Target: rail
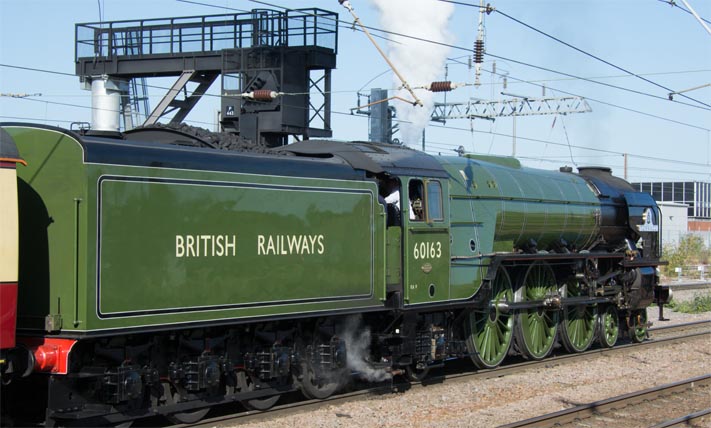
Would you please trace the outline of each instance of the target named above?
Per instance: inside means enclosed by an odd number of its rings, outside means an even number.
[[[325,406],[333,406],[360,399],[365,399],[374,395],[380,396],[395,391],[402,392],[412,388],[418,388],[449,381],[480,380],[503,377],[509,375],[517,374],[524,370],[537,369],[543,369],[553,364],[562,364],[598,358],[602,355],[609,355],[628,352],[647,347],[652,347],[677,343],[689,339],[693,339],[711,334],[707,329],[696,333],[686,333],[682,335],[646,341],[641,343],[629,343],[609,348],[596,348],[583,353],[571,354],[562,354],[554,357],[536,361],[527,361],[503,365],[492,369],[472,370],[468,369],[432,376],[420,382],[395,379],[368,386],[361,386],[354,391],[336,395],[323,400],[297,400],[276,406],[266,411],[249,411],[238,413],[227,412],[192,424],[179,425],[180,428],[195,427],[209,427],[251,423],[263,423],[281,417],[293,414],[317,410]],[[711,321],[701,321],[666,327],[662,330],[677,330],[682,331],[688,328],[707,326]]]
[[[711,375],[704,375],[682,381],[655,387],[614,397],[599,401],[577,406],[552,413],[539,416],[510,424],[504,425],[500,428],[543,427],[552,427],[567,423],[626,406],[627,405],[647,401],[651,401],[664,396],[677,392],[685,391],[698,385],[706,385],[711,384]]]

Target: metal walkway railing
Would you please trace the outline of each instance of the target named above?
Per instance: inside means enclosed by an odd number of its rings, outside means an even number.
[[[257,10],[248,13],[121,21],[75,24],[75,60],[82,58],[108,59],[119,56],[138,57],[157,55],[169,55],[180,56],[184,54],[211,53],[225,49],[286,46],[291,47],[322,47],[337,51],[338,17],[336,13],[316,8],[285,11]]]

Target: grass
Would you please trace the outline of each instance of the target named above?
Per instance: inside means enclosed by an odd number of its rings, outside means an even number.
[[[676,312],[695,314],[711,311],[711,295],[695,295],[692,301],[678,301],[674,300],[666,306]]]

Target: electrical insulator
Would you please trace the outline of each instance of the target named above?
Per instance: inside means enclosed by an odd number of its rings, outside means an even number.
[[[452,82],[446,81],[439,81],[437,82],[433,82],[430,84],[428,89],[432,92],[443,92],[450,91],[452,90],[451,83]]]
[[[424,88],[432,92],[447,92],[455,89],[459,87],[464,86],[462,83],[456,83],[449,81],[439,81],[435,82],[432,82]]]
[[[271,101],[277,97],[279,93],[270,90],[266,90],[262,89],[263,90],[254,90],[253,92],[249,92],[241,95],[244,97],[252,99],[256,101]]]
[[[474,62],[478,64],[482,64],[483,63],[484,55],[484,41],[482,40],[477,40],[475,41],[474,52]]]

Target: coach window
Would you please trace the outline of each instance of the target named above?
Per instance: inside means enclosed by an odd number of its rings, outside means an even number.
[[[427,219],[430,221],[444,221],[443,211],[441,182],[432,180],[434,181],[427,181],[426,203],[427,211]]]

